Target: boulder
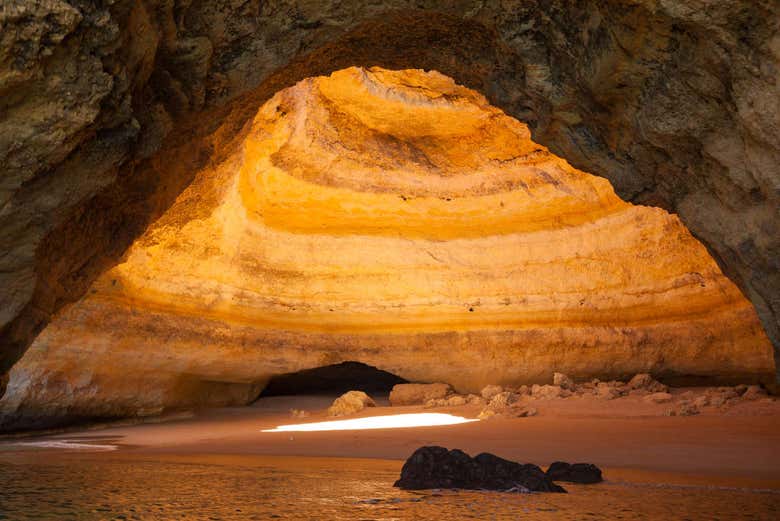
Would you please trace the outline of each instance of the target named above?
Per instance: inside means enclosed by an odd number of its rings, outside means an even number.
[[[431,399],[425,402],[424,406],[427,408],[444,407],[449,407],[466,405],[467,400],[464,396],[460,395],[452,395],[446,398],[439,398]]]
[[[400,478],[393,486],[408,490],[432,489],[436,488],[505,491],[566,492],[563,488],[555,484],[538,466],[531,464],[522,464],[504,459],[488,453],[482,453],[473,458],[458,449],[449,450],[438,446],[426,446],[418,449],[408,458],[402,469]]]
[[[565,374],[556,372],[553,376],[553,384],[567,390],[574,390],[575,386],[574,382]]]
[[[653,379],[651,375],[646,373],[642,373],[640,374],[636,374],[628,383],[628,388],[631,390],[643,390],[654,393],[663,392],[667,392],[669,387]]]
[[[603,481],[601,470],[596,465],[585,463],[579,463],[571,464],[564,462],[556,461],[550,465],[546,473],[547,476],[554,481],[562,481],[585,484],[597,483]]]
[[[509,391],[505,391],[500,393],[493,396],[489,403],[488,407],[496,410],[500,410],[507,407],[511,406],[518,401],[519,397],[515,394]]]
[[[450,407],[455,406],[461,406],[466,405],[467,401],[466,397],[459,395],[452,395],[445,399],[446,402],[445,405]]]
[[[356,413],[368,407],[375,407],[376,405],[373,399],[368,396],[365,392],[359,391],[350,391],[337,398],[329,408],[327,412],[329,416],[344,416]]]
[[[486,404],[486,400],[480,396],[472,394],[469,394],[466,398],[468,404],[471,405],[483,406]]]
[[[450,384],[440,383],[432,383],[430,384],[398,384],[393,387],[390,394],[389,399],[392,406],[418,405],[425,404],[430,400],[443,399],[453,392]]]
[[[498,394],[503,392],[505,390],[501,386],[495,385],[488,385],[482,389],[481,393],[480,393],[483,398],[489,401]]]
[[[560,386],[554,385],[534,385],[531,390],[533,398],[542,399],[551,399],[560,397],[562,390]]]

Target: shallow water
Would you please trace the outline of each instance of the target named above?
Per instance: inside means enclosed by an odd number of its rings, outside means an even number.
[[[227,455],[177,455],[133,454],[129,452],[67,453],[57,451],[0,452],[0,520],[106,520],[113,519],[174,520],[290,519],[299,520],[414,520],[418,519],[543,520],[628,520],[641,519],[732,520],[736,519],[773,520],[780,518],[780,490],[735,489],[609,482],[588,486],[566,485],[569,494],[511,494],[443,491],[405,492],[392,487],[403,463],[399,461],[360,459]]]

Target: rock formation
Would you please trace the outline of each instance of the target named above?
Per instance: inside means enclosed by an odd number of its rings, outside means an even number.
[[[357,413],[368,407],[375,407],[376,405],[373,399],[364,392],[360,391],[348,391],[336,399],[327,411],[328,416],[345,416]]]
[[[450,450],[437,446],[426,446],[418,449],[409,457],[402,468],[401,475],[394,485],[403,489],[414,490],[444,488],[451,489],[507,491],[518,492],[566,492],[563,488],[553,483],[551,476],[544,473],[538,466],[531,464],[522,464],[506,460],[489,453],[482,453],[472,458],[467,454],[457,449]]]
[[[485,94],[492,103],[529,125],[535,140],[582,169],[608,178],[625,200],[675,211],[754,304],[771,339],[780,346],[778,168],[780,161],[779,4],[774,0],[730,0],[721,2],[649,0],[430,1],[422,11],[419,2],[392,0],[381,2],[225,2],[6,0],[0,7],[0,352],[0,375],[12,366],[58,309],[82,296],[100,274],[118,262],[126,248],[184,190],[203,167],[220,163],[242,139],[244,125],[271,95],[301,79],[355,65],[435,69]]]
[[[271,376],[346,361],[362,362],[415,382],[446,382],[460,391],[479,391],[487,384],[547,383],[556,369],[577,378],[616,377],[651,371],[656,376],[759,380],[773,379],[773,353],[752,306],[675,216],[657,208],[633,205],[618,198],[607,180],[580,171],[532,140],[528,127],[489,104],[484,97],[437,72],[350,68],[325,77],[310,78],[279,92],[262,106],[221,161],[206,164],[174,202],[130,247],[120,263],[99,276],[83,298],[58,315],[14,368],[2,408],[8,422],[118,416],[191,405],[241,403],[252,400]]]

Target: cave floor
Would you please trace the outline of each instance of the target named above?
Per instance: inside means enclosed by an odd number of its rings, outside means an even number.
[[[328,518],[414,519],[435,518],[445,514],[461,518],[514,519],[518,513],[529,519],[776,519],[780,509],[780,401],[772,399],[744,403],[725,411],[708,411],[689,417],[665,417],[663,406],[628,397],[606,402],[586,397],[537,401],[538,415],[526,418],[496,419],[451,426],[364,431],[263,433],[259,431],[279,425],[323,420],[332,396],[265,397],[249,407],[213,409],[175,416],[156,423],[119,426],[2,442],[0,458],[13,482],[0,499],[11,505],[45,486],[45,479],[59,480],[57,470],[80,471],[81,480],[100,475],[99,483],[79,485],[97,490],[112,484],[123,493],[121,506],[111,497],[99,499],[110,512],[129,512],[127,503],[139,507],[137,519],[146,519],[149,495],[167,493],[156,485],[154,493],[137,488],[139,478],[190,489],[177,491],[176,501],[160,508],[158,520],[182,507],[183,496],[194,498],[209,486],[219,498],[201,510],[229,519],[239,492],[235,486],[250,469],[272,510],[257,510],[257,519],[265,519],[273,511],[283,518],[306,519],[326,506],[334,509]],[[570,493],[565,497],[535,496],[531,499],[478,493],[427,493],[416,495],[391,488],[404,459],[419,446],[433,444],[462,449],[471,454],[486,451],[511,459],[545,466],[555,460],[592,462],[603,468],[606,482],[591,486],[565,485]],[[418,407],[389,407],[386,400],[378,399],[378,407],[365,410],[359,416],[420,412],[444,412],[474,418],[480,409],[469,406],[429,409]],[[118,447],[113,451],[98,452],[40,448],[40,442],[65,441]],[[283,498],[304,503],[304,510],[286,511]],[[307,418],[291,418],[292,408],[311,411]]]

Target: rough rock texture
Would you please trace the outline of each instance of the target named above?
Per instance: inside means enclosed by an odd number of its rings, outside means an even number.
[[[430,1],[425,3],[395,0],[380,2],[226,2],[6,0],[0,8],[0,289],[0,374],[12,366],[59,307],[82,296],[96,276],[116,262],[133,239],[189,184],[198,168],[220,159],[258,107],[276,91],[303,78],[353,65],[436,69],[485,94],[491,102],[529,124],[535,139],[578,167],[610,179],[621,196],[633,202],[657,205],[676,212],[755,305],[769,336],[779,346],[780,238],[778,211],[780,147],[779,8],[775,0],[676,1],[662,0],[586,0]]]
[[[572,464],[558,461],[551,464],[545,474],[553,481],[562,481],[585,484],[591,484],[603,481],[602,472],[598,467],[592,464],[584,463],[576,463]]]
[[[458,449],[449,450],[438,446],[426,446],[418,449],[409,457],[402,468],[400,479],[393,485],[402,489],[415,490],[440,488],[459,489],[528,492],[566,492],[563,488],[555,484],[538,466],[531,464],[522,464],[503,459],[488,453],[481,453],[473,458]]]
[[[329,408],[327,412],[329,416],[344,416],[354,414],[361,411],[367,407],[375,407],[376,405],[373,399],[364,392],[360,391],[348,391],[336,399]]]
[[[650,375],[646,373],[635,375],[627,384],[629,390],[641,390],[654,393],[665,392],[668,390],[667,386],[657,381]]]
[[[477,391],[487,384],[549,382],[553,367],[577,378],[626,375],[649,371],[665,377],[686,376],[754,380],[773,378],[772,349],[750,304],[676,217],[658,208],[631,205],[618,198],[606,180],[581,172],[530,139],[529,128],[488,104],[483,97],[436,72],[349,68],[327,77],[310,78],[280,92],[260,108],[228,155],[201,168],[192,183],[128,250],[120,263],[99,277],[82,299],[59,314],[14,369],[1,409],[9,422],[59,411],[62,416],[111,416],[132,411],[208,404],[247,401],[271,376],[349,360],[365,363],[412,381],[445,381],[460,391]]]
[[[389,396],[389,400],[392,406],[416,405],[423,404],[431,400],[443,399],[453,392],[450,384],[440,383],[433,383],[431,384],[399,384],[394,386]]]

